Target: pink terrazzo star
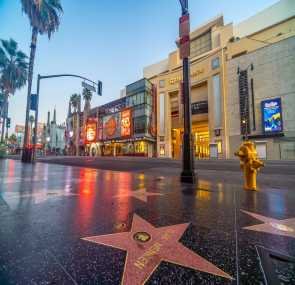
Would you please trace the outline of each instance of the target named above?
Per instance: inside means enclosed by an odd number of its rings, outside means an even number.
[[[256,219],[261,221],[265,223],[246,227],[242,228],[244,229],[251,230],[255,231],[268,233],[278,235],[286,236],[295,238],[295,218],[286,219],[282,220],[279,220],[267,217],[257,214],[243,210],[240,210],[243,212],[251,216]]]
[[[179,240],[189,225],[188,223],[156,228],[138,215],[134,214],[130,232],[125,232],[107,235],[95,236],[81,238],[84,240],[120,249],[127,252],[122,280],[122,284],[135,285],[144,283],[163,260],[200,271],[230,279],[232,279],[232,277],[205,259],[184,246]]]
[[[144,202],[147,202],[147,197],[154,196],[163,196],[163,194],[159,193],[146,192],[146,190],[147,189],[143,188],[135,191],[130,191],[126,193],[113,196],[116,198],[129,197],[133,197],[140,200]]]

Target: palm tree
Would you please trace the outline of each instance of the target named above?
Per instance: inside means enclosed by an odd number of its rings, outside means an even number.
[[[83,116],[83,137],[85,140],[86,136],[86,129],[87,125],[88,113],[91,107],[90,102],[92,98],[92,93],[89,89],[85,88],[84,88],[82,92],[83,98],[85,100]]]
[[[92,98],[92,93],[89,89],[85,88],[84,88],[82,93],[83,97],[84,101],[85,99],[85,104],[84,109],[90,109],[90,102]]]
[[[81,99],[81,95],[74,93],[76,94],[72,94],[70,98],[70,102],[73,108],[74,108],[74,112],[76,113],[76,123],[74,126],[75,133],[76,139],[75,145],[76,147],[76,153],[77,157],[79,154],[79,150],[80,132],[80,119]]]
[[[76,93],[75,93],[73,94],[72,94],[70,98],[70,102],[74,110],[74,112],[77,112],[79,106],[80,100],[80,95]]]
[[[30,101],[33,72],[34,62],[36,49],[37,39],[38,34],[47,34],[49,39],[54,32],[58,29],[60,22],[60,15],[63,11],[62,7],[59,0],[21,0],[23,12],[28,15],[32,29],[31,47],[29,64],[28,85],[26,115],[25,134],[24,139],[24,148],[27,144],[28,138],[28,125],[29,121]],[[23,161],[27,160],[26,159],[24,154]]]
[[[4,96],[4,99],[2,107],[2,115],[3,119],[2,126],[1,142],[3,142],[4,134],[5,120],[7,116],[8,100],[9,95],[13,95],[17,89],[21,88],[26,84],[28,73],[28,64],[26,60],[27,58],[26,54],[19,50],[17,42],[12,39],[8,40],[0,40],[0,83],[1,89]]]

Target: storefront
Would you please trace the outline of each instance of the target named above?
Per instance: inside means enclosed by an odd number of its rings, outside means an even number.
[[[90,117],[87,122],[86,131],[86,135],[87,139],[86,143],[89,155],[96,156],[138,156],[151,157],[155,155],[156,135],[156,118],[155,113],[156,103],[156,94],[155,89],[151,83],[146,79],[142,79],[126,87],[126,96],[90,111]]]

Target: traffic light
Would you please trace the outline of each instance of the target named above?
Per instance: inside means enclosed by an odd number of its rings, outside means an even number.
[[[102,82],[100,81],[98,81],[97,92],[97,94],[101,96],[102,94]]]
[[[6,128],[10,128],[11,124],[11,118],[7,118],[6,123]]]

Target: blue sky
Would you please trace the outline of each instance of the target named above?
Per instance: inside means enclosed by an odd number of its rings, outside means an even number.
[[[92,106],[96,106],[118,98],[121,90],[124,86],[141,78],[143,67],[156,62],[167,57],[168,53],[175,50],[175,41],[178,35],[178,18],[180,14],[180,8],[178,0],[72,0],[61,0],[64,10],[59,31],[49,41],[46,35],[39,36],[34,70],[33,93],[36,89],[36,76],[39,72],[42,75],[62,73],[73,73],[85,76],[95,81],[99,79],[103,82],[103,97],[94,94]],[[189,0],[192,29],[220,13],[224,15],[225,23],[239,23],[261,10],[277,2],[277,0],[209,0],[205,1],[197,0]],[[40,121],[46,122],[47,111],[56,107],[58,122],[63,122],[67,113],[68,101],[71,94],[81,92],[81,82],[77,79],[64,78],[42,81],[40,93]],[[4,39],[13,38],[19,43],[19,47],[28,55],[31,36],[31,29],[26,15],[22,13],[20,0],[0,0],[0,38]],[[16,124],[23,124],[25,116],[26,92],[26,87],[16,93],[10,101],[9,115],[12,119],[12,133]]]

